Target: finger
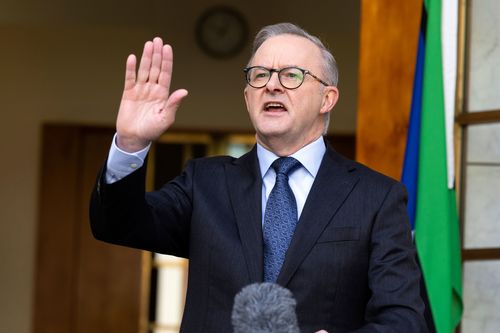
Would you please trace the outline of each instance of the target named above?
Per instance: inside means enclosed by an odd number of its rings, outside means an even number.
[[[188,91],[185,89],[181,89],[174,91],[169,97],[164,108],[168,111],[176,112],[182,101],[188,94]]]
[[[152,60],[153,44],[153,42],[149,41],[145,43],[139,67],[138,74],[137,82],[140,83],[144,83],[148,80]]]
[[[124,89],[126,90],[131,89],[135,85],[136,75],[136,59],[135,55],[131,54],[130,54],[127,59],[126,63],[125,78]]]
[[[162,49],[162,56],[161,69],[158,82],[159,84],[169,90],[171,81],[173,66],[173,51],[171,45],[164,45]]]
[[[153,39],[153,48],[152,59],[151,68],[149,74],[149,82],[154,83],[156,83],[158,79],[160,72],[160,68],[162,60],[162,54],[163,42],[161,38],[157,37]]]

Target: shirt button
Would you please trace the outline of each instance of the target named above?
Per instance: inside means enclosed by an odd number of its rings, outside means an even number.
[[[135,163],[131,163],[130,166],[132,169],[136,169],[137,168],[137,164]]]

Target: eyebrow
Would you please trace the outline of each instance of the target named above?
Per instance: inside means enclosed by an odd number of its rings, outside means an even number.
[[[252,64],[252,68],[254,66],[262,67],[270,69],[279,69],[291,67],[303,68],[303,66],[301,66],[294,64],[290,64],[284,65],[280,67],[274,68],[275,67],[270,67],[262,65],[258,65],[254,64],[253,66]]]

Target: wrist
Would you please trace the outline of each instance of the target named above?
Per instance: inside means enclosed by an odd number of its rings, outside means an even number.
[[[128,153],[134,153],[140,151],[144,149],[150,145],[151,141],[147,140],[142,140],[135,138],[130,138],[118,135],[116,136],[116,140],[115,142],[118,148]]]

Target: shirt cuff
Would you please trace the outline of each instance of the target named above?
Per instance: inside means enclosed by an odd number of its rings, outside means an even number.
[[[131,153],[126,152],[120,149],[116,144],[117,135],[115,132],[109,152],[108,156],[106,174],[106,181],[109,185],[125,177],[133,172],[142,166],[151,146],[151,143],[145,148],[139,151]]]

